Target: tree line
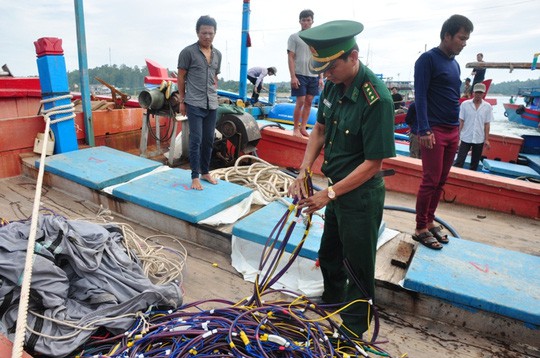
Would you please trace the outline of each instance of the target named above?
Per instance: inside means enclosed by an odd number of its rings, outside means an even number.
[[[99,78],[123,92],[136,97],[144,88],[144,77],[148,75],[148,70],[145,66],[141,68],[137,66],[132,68],[125,65],[105,65],[88,70],[89,80],[91,86],[102,85],[95,77]],[[519,88],[527,87],[540,87],[540,78],[536,80],[513,81],[498,83],[492,83],[490,89],[490,93],[512,96],[517,94]],[[222,90],[238,93],[239,89],[239,81],[234,81],[230,80],[226,81],[221,78],[219,78],[218,88]],[[76,91],[80,88],[80,81],[79,70],[75,70],[68,72],[68,81],[71,90]],[[290,92],[290,82],[276,82],[277,92]],[[251,91],[252,85],[248,83],[248,95]]]

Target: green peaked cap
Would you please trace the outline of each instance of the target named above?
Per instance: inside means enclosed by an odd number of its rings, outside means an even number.
[[[312,53],[312,59],[310,65],[311,72],[316,73],[322,73],[330,66],[332,62],[351,49],[356,43],[355,36],[363,31],[364,26],[359,22],[348,20],[337,20],[322,24],[318,26],[299,32],[299,37],[309,46]]]

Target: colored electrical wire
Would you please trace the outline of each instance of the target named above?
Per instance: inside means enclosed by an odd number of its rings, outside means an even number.
[[[302,238],[287,262],[278,269],[284,256],[285,248],[301,214],[297,208],[295,199],[288,207],[270,234],[262,253],[259,267],[260,273],[255,281],[252,295],[238,302],[216,299],[192,302],[173,310],[156,307],[151,308],[142,316],[138,316],[131,329],[117,336],[97,337],[84,343],[76,357],[80,358],[101,357],[247,357],[273,358],[278,357],[367,357],[368,353],[381,356],[390,356],[374,342],[366,342],[359,338],[347,335],[339,323],[338,312],[358,301],[336,305],[318,305],[306,297],[290,291],[271,289],[272,285],[285,273],[299,253],[308,234],[311,223],[311,214],[304,221],[306,225]],[[306,173],[305,188],[309,195],[313,194],[311,173]],[[371,303],[366,300],[357,300],[362,303]]]

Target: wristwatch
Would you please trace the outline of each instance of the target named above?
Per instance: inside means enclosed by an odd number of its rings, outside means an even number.
[[[329,199],[334,200],[336,198],[336,194],[335,191],[334,191],[332,186],[329,186],[327,189],[327,194]]]

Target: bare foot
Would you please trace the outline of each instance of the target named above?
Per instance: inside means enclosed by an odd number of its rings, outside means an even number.
[[[300,131],[302,136],[307,137],[309,137],[309,133],[304,129],[301,129]]]
[[[296,127],[293,131],[293,136],[297,137],[302,138],[303,136],[300,129],[296,129]]]
[[[206,181],[214,185],[216,185],[218,182],[212,175],[208,173],[201,176],[201,179]]]
[[[203,187],[199,179],[200,178],[193,178],[192,180],[191,189],[198,190],[203,190]]]

